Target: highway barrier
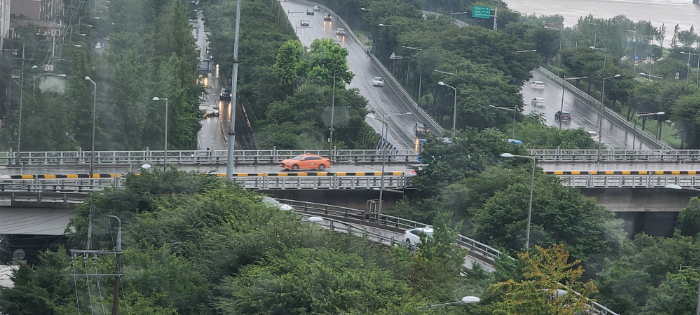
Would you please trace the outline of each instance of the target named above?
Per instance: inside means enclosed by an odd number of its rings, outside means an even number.
[[[598,171],[587,170],[583,171],[545,171],[544,174],[559,175],[700,175],[700,171],[688,170],[665,170],[649,171],[645,170],[629,171],[621,170],[623,171]]]
[[[700,162],[700,150],[617,150],[612,149],[608,150],[601,150],[600,153],[601,162],[678,162]],[[576,162],[598,162],[598,150],[588,149],[532,149],[529,154],[537,157],[538,162],[561,162],[565,163]]]

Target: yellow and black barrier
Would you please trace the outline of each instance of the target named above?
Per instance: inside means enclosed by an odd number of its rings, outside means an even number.
[[[679,171],[679,170],[652,171],[651,171],[640,170],[638,171],[546,171],[543,173],[554,175],[700,175],[700,171],[690,170]]]
[[[282,172],[278,173],[234,173],[233,177],[261,177],[265,176],[272,177],[321,177],[344,176],[382,176],[382,172]],[[7,175],[3,177],[6,179],[90,179],[90,174],[39,174],[37,175]],[[103,179],[120,177],[125,174],[94,174],[93,178]],[[405,174],[402,172],[384,172],[383,176],[401,176]],[[220,177],[226,177],[226,173],[219,173],[217,174],[212,174]]]

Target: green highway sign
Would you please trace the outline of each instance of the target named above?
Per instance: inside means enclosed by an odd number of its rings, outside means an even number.
[[[473,6],[472,9],[472,17],[477,18],[490,18],[491,16],[491,8],[489,7],[477,6]]]

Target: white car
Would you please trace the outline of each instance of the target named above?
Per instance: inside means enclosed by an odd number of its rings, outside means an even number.
[[[310,22],[307,20],[301,20],[300,22],[300,26],[309,26]]]
[[[289,205],[285,204],[283,204],[273,198],[266,196],[264,197],[263,198],[263,203],[264,203],[269,206],[278,208],[280,210],[284,211],[288,211],[293,210],[293,207]]]
[[[531,85],[531,89],[542,89],[542,91],[545,87],[544,83],[541,81],[534,81]]]
[[[316,5],[316,6],[313,7],[313,10],[316,11],[320,11],[320,7]]]
[[[410,246],[419,244],[420,242],[420,234],[424,234],[428,237],[432,237],[433,235],[433,228],[429,226],[427,226],[423,228],[417,228],[411,229],[406,231],[404,236],[406,244],[406,245]]]
[[[597,132],[593,131],[586,131],[589,135],[594,141],[598,141],[598,136]]]
[[[546,102],[544,98],[538,97],[536,97],[532,99],[531,104],[534,107],[542,106],[542,107],[546,106]]]
[[[218,106],[214,105],[211,105],[207,107],[206,112],[206,116],[219,116],[219,111]]]
[[[372,85],[375,86],[383,87],[384,85],[384,83],[383,78],[379,77],[375,77],[373,80],[373,81]]]

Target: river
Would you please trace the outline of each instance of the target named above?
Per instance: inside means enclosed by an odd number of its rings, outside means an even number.
[[[665,23],[667,31],[664,46],[670,44],[674,28],[677,23],[681,30],[687,30],[696,22],[700,28],[700,5],[692,3],[692,0],[588,0],[584,1],[574,0],[505,0],[509,8],[516,10],[524,14],[549,15],[559,14],[563,16],[565,26],[574,26],[580,17],[591,14],[596,18],[604,18],[608,19],[618,15],[624,15],[632,21],[644,20],[649,21],[657,28]]]

